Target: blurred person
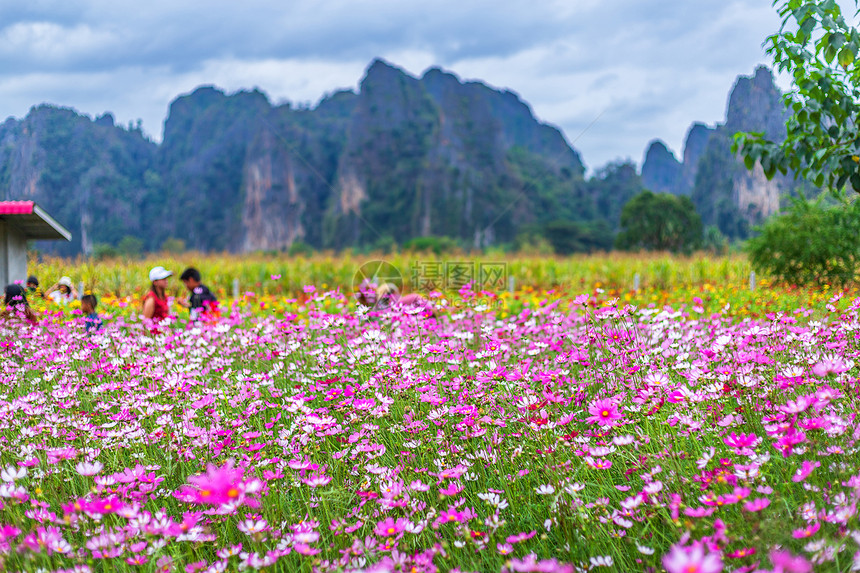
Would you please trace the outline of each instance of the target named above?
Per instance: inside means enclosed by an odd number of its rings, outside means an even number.
[[[78,299],[78,293],[71,280],[68,276],[62,276],[60,280],[49,288],[45,293],[45,297],[50,299],[58,304],[67,304]]]
[[[85,315],[85,328],[87,333],[99,331],[103,327],[103,322],[96,310],[98,301],[96,296],[88,293],[81,297],[80,301],[82,313]]]
[[[180,278],[187,290],[191,293],[188,300],[177,300],[177,303],[186,308],[190,308],[190,320],[196,320],[207,318],[213,318],[219,316],[218,300],[206,285],[201,283],[201,274],[195,267],[188,267],[181,273]]]
[[[417,293],[410,293],[405,295],[401,295],[397,286],[392,283],[385,283],[376,288],[375,292],[362,285],[365,288],[360,288],[359,301],[366,306],[370,306],[377,311],[386,311],[390,309],[395,305],[405,310],[414,309],[418,308],[421,315],[426,317],[435,316],[432,304],[424,297]]]
[[[36,325],[38,320],[29,305],[27,301],[25,289],[19,285],[15,284],[10,284],[5,287],[4,292],[4,297],[5,309],[0,314],[0,318],[4,319],[13,318],[23,319],[28,323],[32,325]]]
[[[44,294],[39,287],[40,285],[38,278],[34,275],[30,275],[27,280],[26,285],[27,290],[30,295],[39,298],[44,298]]]
[[[149,271],[149,279],[151,283],[150,290],[144,295],[142,310],[143,317],[158,322],[169,316],[169,302],[167,298],[166,291],[168,284],[168,279],[174,273],[161,266],[156,266]]]

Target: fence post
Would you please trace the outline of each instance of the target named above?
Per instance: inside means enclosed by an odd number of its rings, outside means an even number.
[[[513,276],[509,276],[508,279],[508,287],[509,293],[513,295],[515,291],[515,279]]]
[[[634,276],[634,291],[637,292],[640,290],[640,275],[641,274],[637,273]]]
[[[240,279],[236,278],[233,281],[233,296],[234,300],[238,299],[239,297],[239,280]]]
[[[82,281],[80,281],[78,287],[78,296],[81,297],[84,295],[84,282]]]
[[[755,272],[751,270],[750,274],[749,283],[749,290],[754,291],[756,287],[756,283]]]

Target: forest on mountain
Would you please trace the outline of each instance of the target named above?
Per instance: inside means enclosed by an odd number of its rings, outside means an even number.
[[[645,189],[690,196],[705,222],[727,238],[746,237],[751,225],[777,210],[781,196],[792,191],[790,181],[767,181],[746,173],[728,148],[735,130],[779,129],[784,114],[771,73],[762,67],[750,78],[741,77],[731,93],[726,123],[710,128],[697,123],[690,131],[682,162],[659,141],[648,147],[641,176],[632,160],[615,161],[587,175],[582,158],[558,129],[539,121],[516,93],[462,80],[436,67],[417,78],[380,59],[370,64],[356,92],[342,91],[328,95],[315,106],[274,105],[258,90],[229,94],[207,85],[172,101],[159,145],[146,138],[139,126],[118,126],[109,113],[93,119],[66,108],[38,105],[23,119],[8,118],[0,127],[0,191],[6,200],[34,200],[74,233],[71,243],[39,243],[39,250],[65,255],[181,249],[240,252],[315,249],[386,249],[430,238],[465,248],[507,247],[568,252],[611,249],[624,204]]]

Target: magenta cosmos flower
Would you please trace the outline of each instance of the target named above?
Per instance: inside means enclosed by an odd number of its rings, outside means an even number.
[[[588,411],[591,415],[585,420],[590,423],[596,423],[601,426],[612,426],[623,417],[619,412],[615,403],[610,399],[603,399],[597,401],[590,406]]]

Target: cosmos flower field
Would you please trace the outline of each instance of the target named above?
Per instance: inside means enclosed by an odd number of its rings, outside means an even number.
[[[339,293],[317,291],[310,294],[300,314],[251,312],[238,306],[213,323],[189,324],[184,319],[154,328],[131,316],[115,316],[98,335],[87,336],[80,316],[46,312],[36,328],[12,321],[0,325],[0,569],[10,571],[587,571],[667,571],[671,573],[848,571],[860,568],[860,475],[857,365],[860,301],[834,296],[819,317],[792,307],[744,320],[692,306],[633,307],[587,294],[539,300],[503,317],[463,292],[463,307],[428,318],[404,308],[384,313],[365,312]]]

